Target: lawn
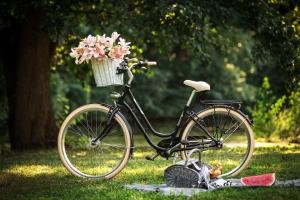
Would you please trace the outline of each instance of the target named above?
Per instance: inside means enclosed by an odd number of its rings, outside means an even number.
[[[118,176],[111,180],[92,180],[75,177],[68,173],[61,163],[56,149],[12,153],[12,152],[2,155],[0,164],[0,199],[187,199],[183,196],[165,196],[159,193],[145,193],[126,189],[122,186],[132,183],[151,184],[163,183],[163,170],[172,162],[159,158],[153,162],[145,160],[144,156],[153,154],[151,148],[135,148],[134,158]],[[244,170],[240,176],[255,175],[264,173],[275,172],[278,179],[280,180],[300,178],[300,145],[268,145],[260,145],[256,148],[252,162],[248,169]],[[293,187],[280,188],[276,187],[268,188],[245,188],[241,189],[237,188],[226,189],[194,195],[191,199],[286,199],[300,199],[300,188]],[[144,144],[140,144],[139,147],[144,146]]]

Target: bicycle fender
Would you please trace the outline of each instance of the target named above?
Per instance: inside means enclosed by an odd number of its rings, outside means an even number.
[[[210,106],[205,109],[200,111],[201,112],[202,112],[215,107],[216,108],[227,108],[235,111],[242,115],[250,125],[253,125],[253,120],[250,119],[249,116],[244,113],[240,110],[232,106],[226,105],[212,105],[214,106]],[[197,115],[199,113],[198,111]]]
[[[236,109],[233,107],[225,105],[216,105],[208,107],[207,107],[204,109],[197,112],[196,113],[197,116],[198,114],[213,108],[215,107],[216,108],[227,108],[231,110],[233,110],[237,112],[244,117],[249,124],[249,125],[253,125],[253,121],[249,118],[249,116],[245,114],[240,110]],[[182,127],[179,135],[179,138],[181,138],[184,130],[185,130],[186,126],[193,120],[190,118],[188,118]]]

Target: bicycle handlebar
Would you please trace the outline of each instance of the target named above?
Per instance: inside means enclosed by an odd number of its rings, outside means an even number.
[[[136,58],[125,58],[124,60],[127,64],[132,63],[133,68],[140,68],[149,66],[153,66],[157,65],[157,62],[153,61],[140,61]]]
[[[140,61],[136,63],[135,63],[134,67],[139,68],[151,66],[153,66],[157,65],[157,63],[153,61]]]
[[[126,58],[123,60],[127,63],[134,63],[138,62],[138,59],[136,58]]]
[[[124,61],[125,62],[127,66],[126,69],[120,70],[119,71],[120,73],[124,73],[126,70],[129,77],[128,83],[126,84],[130,85],[134,77],[131,71],[131,70],[135,68],[142,69],[147,69],[146,67],[154,66],[157,65],[157,62],[151,61],[138,61],[138,59],[137,58],[133,58],[129,59],[130,58],[125,58]],[[128,65],[129,63],[133,63],[132,64],[129,68]]]
[[[147,64],[147,66],[153,66],[157,65],[157,62],[153,61],[148,61]]]

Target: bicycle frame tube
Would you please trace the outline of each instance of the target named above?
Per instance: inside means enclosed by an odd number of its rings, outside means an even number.
[[[129,86],[126,87],[123,95],[124,97],[120,99],[117,103],[121,105],[124,105],[131,114],[136,116],[135,114],[130,107],[124,100],[124,98],[128,95],[131,101],[133,102],[135,109],[137,109],[139,114],[141,115],[148,128],[150,129],[153,134],[159,137],[169,137],[173,136],[177,134],[180,128],[181,123],[183,119],[183,114],[184,114],[186,110],[185,108],[181,114],[181,116],[178,121],[174,130],[170,132],[166,133],[162,133],[158,131],[155,130],[152,126],[150,122],[146,116],[143,111],[134,97],[133,93],[131,91]],[[136,119],[138,123],[141,124],[137,117]]]
[[[164,138],[168,137],[175,138],[179,130],[183,127],[184,122],[183,124],[185,118],[190,118],[194,120],[192,116],[188,113],[189,107],[188,105],[185,106],[179,118],[175,128],[174,130],[168,133],[163,133],[159,132],[154,129],[146,116],[139,105],[130,89],[130,85],[125,85],[125,87],[122,95],[118,98],[117,102],[116,102],[118,106],[124,106],[131,115],[135,121],[136,121],[146,140],[154,149],[167,152],[169,154],[176,151],[186,150],[190,150],[193,148],[201,148],[201,144],[190,147],[183,148],[179,150],[178,147],[183,144],[180,142],[175,143],[172,147],[168,148],[164,148],[154,144],[146,131],[144,127],[137,116],[133,111],[131,107],[129,106],[125,100],[125,97],[129,96],[129,98],[133,103],[134,107],[142,117],[142,118],[146,124],[146,125],[153,134],[159,137]],[[205,127],[201,126],[208,135],[212,140],[216,142],[216,140],[208,131]]]
[[[142,118],[151,132],[155,135],[162,138],[171,137],[175,137],[180,129],[180,124],[176,126],[174,130],[168,133],[163,133],[159,132],[154,129],[142,110],[131,91],[129,85],[126,85],[123,92],[122,96],[117,100],[117,105],[120,106],[124,106],[131,115],[133,118],[137,123],[145,138],[150,145],[157,150],[163,151],[167,151],[169,149],[167,148],[163,148],[158,146],[153,143],[149,136],[144,127],[137,116],[133,111],[131,107],[129,106],[125,100],[125,96],[129,96],[129,98],[133,103],[134,107],[142,117]]]

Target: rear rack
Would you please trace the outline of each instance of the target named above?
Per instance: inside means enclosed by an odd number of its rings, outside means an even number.
[[[242,102],[237,100],[200,100],[201,104],[208,106],[217,106],[224,105],[233,107],[237,109],[240,109],[241,107]]]

